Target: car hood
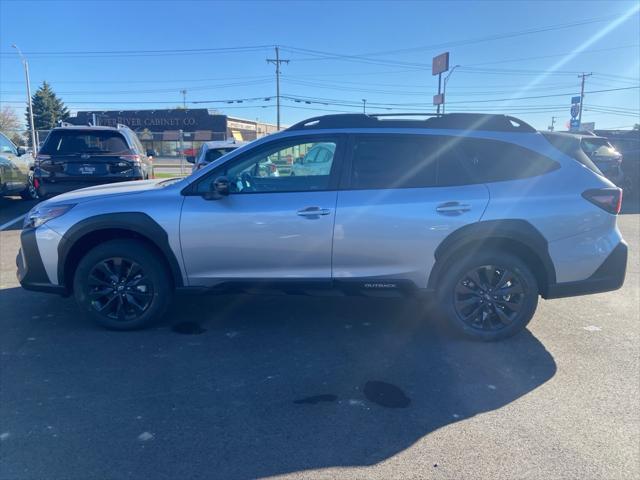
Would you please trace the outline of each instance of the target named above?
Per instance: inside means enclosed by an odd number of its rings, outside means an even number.
[[[165,179],[154,179],[148,180],[132,181],[100,185],[79,189],[56,196],[51,199],[54,203],[67,203],[72,202],[76,203],[85,200],[92,200],[112,196],[139,193],[150,190],[156,189],[158,184],[168,181]]]

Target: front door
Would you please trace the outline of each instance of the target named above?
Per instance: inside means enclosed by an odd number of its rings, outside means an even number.
[[[337,193],[336,187],[341,141],[338,136],[306,137],[270,142],[235,157],[216,168],[193,184],[183,203],[180,232],[183,257],[190,286],[212,286],[226,281],[283,280],[317,280],[329,282],[331,278],[331,252]],[[324,144],[336,151],[326,170],[319,170],[303,175],[291,175],[292,169],[279,169],[279,165],[292,164],[319,144]],[[230,181],[230,195],[214,199],[210,196],[213,181],[222,175]]]

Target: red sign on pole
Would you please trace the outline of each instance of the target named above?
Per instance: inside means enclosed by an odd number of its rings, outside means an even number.
[[[449,51],[444,53],[437,56],[433,57],[432,62],[432,75],[437,75],[449,70]]]

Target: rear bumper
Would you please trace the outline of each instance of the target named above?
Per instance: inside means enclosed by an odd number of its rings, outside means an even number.
[[[613,250],[598,269],[589,278],[579,281],[559,283],[549,285],[547,293],[544,298],[550,299],[598,293],[616,290],[622,286],[625,280],[628,251],[627,244],[622,240]]]
[[[35,229],[22,230],[21,237],[21,247],[16,258],[17,273],[17,277],[22,287],[28,290],[59,294],[65,296],[69,294],[64,286],[52,284],[48,277],[38,248]]]

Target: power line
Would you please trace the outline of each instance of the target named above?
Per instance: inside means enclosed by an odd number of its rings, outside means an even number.
[[[320,59],[332,58],[346,60],[376,60],[368,57],[402,54],[428,50],[434,50],[451,47],[509,38],[526,35],[564,29],[579,26],[607,21],[617,17],[613,15],[609,15],[601,17],[581,20],[577,21],[534,28],[523,30],[461,40],[441,43],[409,48],[372,52],[356,55],[349,55],[326,52],[315,50],[284,46],[283,49],[287,49],[296,52],[305,53],[316,56],[321,55],[325,57]],[[319,58],[311,59],[299,58],[294,60],[304,61],[317,60]]]
[[[92,51],[36,51],[24,52],[24,54],[35,57],[44,56],[81,56],[85,57],[110,56],[150,56],[173,55],[195,54],[218,53],[230,53],[245,52],[262,51],[274,47],[271,45],[259,45],[255,46],[235,47],[204,48],[184,49],[135,50],[114,50]],[[12,56],[16,53],[9,51],[0,51],[0,55],[5,56]]]

